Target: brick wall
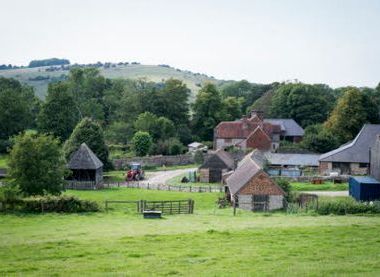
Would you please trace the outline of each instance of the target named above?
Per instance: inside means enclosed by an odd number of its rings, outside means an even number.
[[[243,187],[239,192],[239,194],[248,194],[253,195],[251,194],[260,195],[283,195],[282,191],[274,182],[269,176],[269,175],[262,171],[251,179],[248,184]]]

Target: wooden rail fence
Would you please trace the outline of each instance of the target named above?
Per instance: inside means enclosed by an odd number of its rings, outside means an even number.
[[[123,187],[143,189],[152,190],[175,191],[180,192],[192,192],[196,193],[209,192],[220,192],[218,193],[224,192],[224,186],[196,186],[188,185],[184,186],[178,185],[156,184],[151,184],[147,182],[108,182],[96,185],[95,182],[78,182],[68,181],[65,186],[65,189],[90,190],[102,189],[106,188],[119,187]]]
[[[135,210],[139,213],[143,213],[143,211],[160,211],[164,214],[192,214],[194,210],[194,200],[190,199],[186,200],[175,200],[153,201],[142,200],[136,201],[110,200],[105,200],[105,209],[107,213],[110,207],[110,204],[133,204],[137,206]]]

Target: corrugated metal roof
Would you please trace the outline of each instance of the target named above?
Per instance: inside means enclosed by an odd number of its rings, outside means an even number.
[[[291,119],[264,119],[264,122],[266,122],[277,125],[280,125],[283,132],[284,131],[285,132],[284,136],[303,136],[304,134],[304,130],[295,120]]]
[[[265,157],[271,165],[279,165],[283,166],[287,165],[296,166],[312,166],[317,167],[319,164],[319,159],[320,155],[316,154],[293,154],[277,153],[266,152]]]
[[[353,141],[349,143],[347,143],[336,149],[321,155],[318,161],[331,162],[350,162],[365,163],[369,163],[369,149],[373,147],[375,143],[378,134],[380,134],[380,124],[365,124],[359,133]]]
[[[372,184],[376,184],[380,185],[380,182],[372,177],[368,176],[352,176],[354,177],[350,177],[353,178],[355,180],[359,183]]]

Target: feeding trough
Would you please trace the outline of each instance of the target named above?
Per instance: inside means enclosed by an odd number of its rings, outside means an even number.
[[[152,219],[161,218],[162,212],[162,211],[146,210],[144,210],[143,213],[143,217],[146,218]]]

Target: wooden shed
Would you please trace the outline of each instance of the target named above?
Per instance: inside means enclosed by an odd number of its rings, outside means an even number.
[[[235,164],[234,160],[231,155],[227,152],[221,149],[219,149],[213,154],[200,166],[199,170],[200,182],[212,183],[221,182],[222,180],[222,175],[227,172],[232,170],[235,168]]]
[[[242,209],[254,211],[267,211],[281,209],[284,207],[284,199],[285,193],[269,176],[263,169],[261,164],[253,159],[254,151],[245,157],[231,176],[227,178],[226,183],[227,183],[226,188],[227,198],[231,200],[238,207]]]
[[[72,172],[70,179],[74,181],[78,181],[95,182],[95,186],[96,185],[103,183],[103,164],[88,146],[84,143],[82,143],[78,150],[72,154],[69,162],[67,166]]]

